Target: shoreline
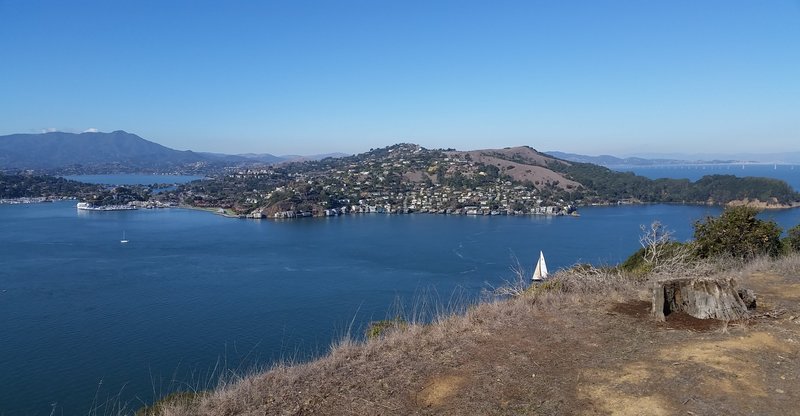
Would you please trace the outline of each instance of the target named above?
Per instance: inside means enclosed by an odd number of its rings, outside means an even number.
[[[227,218],[255,220],[273,220],[278,221],[308,218],[323,218],[356,215],[368,215],[372,214],[391,215],[414,215],[419,214],[449,216],[488,217],[497,216],[518,216],[523,217],[527,216],[548,217],[569,217],[580,218],[581,214],[576,210],[569,214],[563,213],[552,214],[548,213],[500,213],[496,214],[484,213],[444,212],[437,211],[385,212],[349,212],[330,215],[303,215],[299,213],[292,217],[285,217],[263,216],[257,217],[252,214],[236,214],[232,210],[219,207],[197,207],[185,205],[179,205],[172,207],[207,212]],[[664,205],[683,206],[716,206],[722,208],[744,205],[750,206],[763,211],[779,211],[800,208],[800,202],[789,204],[778,205],[753,202],[732,201],[724,204],[675,202],[632,202],[579,205],[578,207],[606,207],[629,206]]]
[[[77,197],[21,197],[17,198],[4,198],[0,199],[0,205],[16,205],[31,204],[48,203],[64,201],[77,200]]]
[[[263,216],[257,217],[250,214],[238,214],[232,213],[228,208],[227,210],[220,207],[196,207],[180,205],[174,208],[183,208],[191,210],[207,212],[212,214],[234,219],[263,220],[273,220],[277,221],[290,220],[309,218],[323,218],[358,215],[415,215],[419,214],[430,215],[453,216],[479,217],[508,216],[531,216],[554,217],[572,217],[577,218],[581,216],[576,210],[569,214],[563,213],[557,214],[535,213],[524,213],[518,214],[510,213],[498,214],[482,213],[478,214],[450,212],[448,213],[433,211],[385,212],[354,212],[340,213],[332,215],[303,215],[298,212],[296,216],[288,217]],[[224,209],[224,213],[219,211]]]
[[[778,210],[800,208],[800,202],[794,202],[790,204],[772,204],[755,200],[757,201],[741,200],[735,200],[724,204],[731,207],[736,206],[746,206],[763,210]]]
[[[205,212],[221,216],[226,218],[241,219],[246,218],[245,214],[240,215],[226,211],[224,208],[218,207],[197,207],[183,204],[179,204],[168,208],[177,208]],[[221,210],[224,212],[219,212]]]

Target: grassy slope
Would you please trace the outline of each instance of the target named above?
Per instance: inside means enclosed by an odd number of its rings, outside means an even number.
[[[305,364],[282,366],[226,383],[194,402],[164,406],[162,415],[285,415],[316,414],[332,415],[483,414],[646,414],[657,415],[680,414],[796,414],[800,395],[800,303],[800,256],[773,261],[757,261],[742,269],[729,269],[726,275],[737,274],[742,284],[760,294],[757,317],[745,323],[708,322],[674,314],[664,324],[650,320],[647,284],[627,282],[608,274],[561,275],[561,290],[482,304],[461,315],[444,317],[432,325],[411,325],[365,344],[345,343],[335,346],[327,357]]]

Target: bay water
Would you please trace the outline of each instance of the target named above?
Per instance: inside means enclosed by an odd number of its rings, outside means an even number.
[[[580,209],[581,217],[397,215],[371,214],[283,221],[230,219],[200,211],[177,209],[100,212],[77,211],[73,202],[0,206],[0,415],[108,414],[104,403],[126,404],[132,410],[172,390],[211,387],[220,370],[239,371],[284,360],[306,360],[325,353],[333,341],[349,334],[359,338],[369,321],[404,315],[427,317],[450,306],[477,300],[482,291],[514,278],[509,268],[518,260],[529,274],[542,249],[552,270],[580,263],[617,264],[638,249],[639,226],[660,219],[681,241],[691,238],[693,221],[722,212],[718,207],[667,205],[588,207]],[[800,210],[781,210],[762,213],[785,229],[800,223]],[[123,232],[129,243],[121,244]]]

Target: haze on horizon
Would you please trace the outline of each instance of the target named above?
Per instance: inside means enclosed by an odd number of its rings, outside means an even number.
[[[588,1],[570,2],[520,1],[487,2],[471,1],[338,2],[282,1],[224,3],[200,1],[77,2],[0,0],[0,56],[5,64],[0,79],[0,135],[46,131],[125,130],[172,148],[227,153],[314,154],[332,152],[356,153],[400,142],[413,142],[431,148],[473,149],[522,145],[582,154],[689,153],[776,153],[800,151],[800,1],[757,2],[737,0],[693,2]]]

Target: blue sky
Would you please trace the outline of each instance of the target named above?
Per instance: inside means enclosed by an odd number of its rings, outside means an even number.
[[[66,1],[0,0],[0,134],[44,131],[125,130],[173,148],[232,153],[310,154],[336,151],[359,152],[400,142],[415,142],[427,147],[467,149],[528,145],[541,150],[560,150],[586,154],[654,152],[781,152],[800,151],[800,1],[671,1],[311,1]]]

